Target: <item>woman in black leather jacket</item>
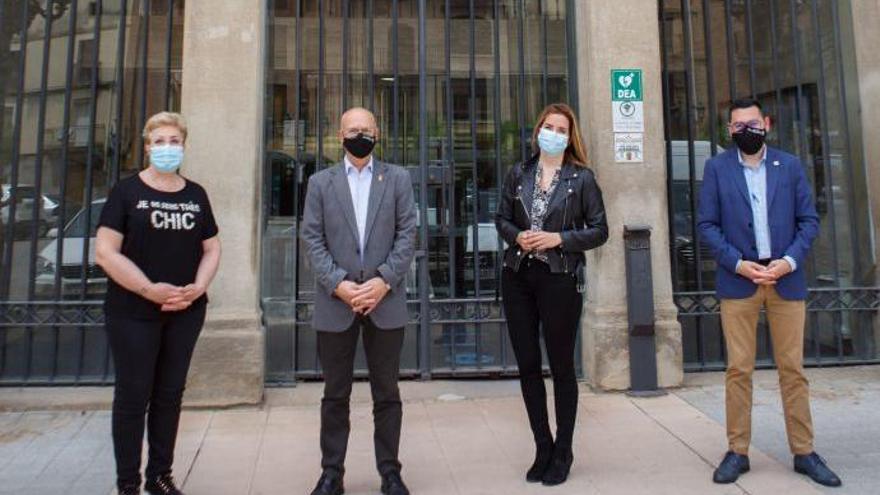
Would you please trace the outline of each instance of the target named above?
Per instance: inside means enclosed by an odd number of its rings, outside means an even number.
[[[601,192],[592,171],[587,167],[584,147],[573,111],[564,103],[548,105],[542,112],[533,133],[534,157],[509,169],[496,216],[496,228],[508,246],[504,256],[502,282],[503,303],[511,341],[518,364],[522,392],[536,446],[536,459],[526,475],[528,481],[556,485],[566,481],[573,460],[572,443],[577,408],[578,392],[574,362],[576,334],[583,304],[585,251],[600,246],[607,240],[608,232]],[[557,425],[555,442],[550,430],[539,340],[542,329],[554,385]]]

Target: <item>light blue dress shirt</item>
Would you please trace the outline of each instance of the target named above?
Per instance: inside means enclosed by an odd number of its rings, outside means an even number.
[[[363,261],[365,234],[368,210],[368,205],[371,187],[373,167],[372,157],[367,165],[360,171],[352,164],[346,155],[344,161],[352,202],[354,208],[359,237],[360,256]]]
[[[766,162],[767,152],[765,147],[762,157],[757,167],[746,165],[741,152],[737,150],[739,162],[742,167],[750,198],[750,203],[752,211],[756,245],[759,260],[771,258],[772,254],[771,236],[768,217],[767,190],[767,182],[766,177],[767,171]],[[792,271],[796,271],[796,261],[789,256],[782,257],[790,264]]]

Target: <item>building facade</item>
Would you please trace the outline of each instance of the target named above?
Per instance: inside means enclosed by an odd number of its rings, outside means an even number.
[[[190,404],[259,402],[264,387],[320,377],[314,333],[309,327],[313,277],[297,236],[308,176],[342,159],[336,132],[342,109],[357,105],[373,109],[380,123],[379,157],[411,171],[419,217],[417,255],[406,283],[411,318],[403,351],[402,374],[414,378],[515,375],[516,371],[499,299],[502,242],[494,231],[493,216],[505,172],[532,152],[529,141],[537,114],[548,102],[565,101],[577,109],[592,164],[604,193],[611,231],[608,244],[588,254],[588,285],[578,345],[581,376],[603,390],[629,387],[629,365],[624,226],[650,226],[650,269],[659,385],[678,386],[684,372],[724,368],[724,351],[714,291],[714,260],[694,235],[696,201],[705,160],[731,144],[726,135],[727,106],[734,97],[758,97],[775,123],[770,142],[802,157],[823,225],[807,270],[811,287],[805,352],[811,365],[878,362],[877,217],[880,212],[880,145],[870,135],[880,120],[880,43],[872,22],[880,19],[880,6],[868,0],[628,0],[616,2],[561,0],[210,0],[42,0],[0,3],[0,86],[5,92],[0,141],[0,178],[4,193],[0,287],[0,384],[106,384],[113,376],[103,332],[100,298],[106,279],[94,262],[94,222],[110,186],[143,166],[139,128],[147,116],[162,109],[183,111],[191,126],[184,174],[205,186],[213,202],[225,248],[221,269],[210,293],[209,319],[196,350],[187,395]],[[616,70],[641,80],[635,100],[615,103]],[[643,126],[616,127],[621,108],[641,111]],[[765,329],[761,331],[760,365],[772,366]]]

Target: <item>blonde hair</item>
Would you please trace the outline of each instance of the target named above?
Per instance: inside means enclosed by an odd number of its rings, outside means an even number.
[[[180,132],[184,143],[186,141],[188,132],[185,118],[179,113],[163,111],[151,116],[147,121],[144,127],[142,135],[145,143],[150,143],[150,134],[155,130],[161,127],[169,126],[176,127]]]
[[[558,114],[567,118],[569,126],[569,143],[565,151],[564,162],[571,163],[583,167],[588,167],[587,154],[587,149],[582,139],[577,119],[571,107],[564,103],[553,103],[546,106],[542,111],[533,130],[532,143],[534,154],[539,152],[537,136],[547,117],[552,114]]]

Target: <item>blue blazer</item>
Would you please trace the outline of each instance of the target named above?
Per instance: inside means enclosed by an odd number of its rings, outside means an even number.
[[[747,185],[735,146],[708,160],[705,164],[698,211],[698,228],[701,240],[710,247],[717,262],[716,293],[719,298],[748,298],[756,292],[757,284],[735,272],[738,260],[758,261],[752,213]],[[772,259],[791,256],[797,264],[797,270],[778,280],[775,288],[781,297],[788,300],[803,300],[807,297],[806,258],[812,243],[818,234],[819,220],[812,197],[811,188],[799,159],[792,155],[767,146],[766,169],[768,216]]]

